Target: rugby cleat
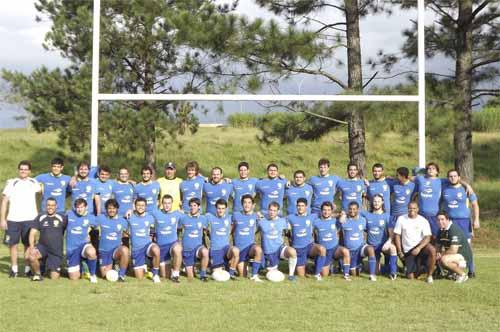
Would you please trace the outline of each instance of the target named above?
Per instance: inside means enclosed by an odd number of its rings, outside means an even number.
[[[179,277],[177,276],[173,277],[171,277],[171,281],[174,283],[180,283]]]
[[[18,273],[11,270],[9,274],[9,278],[16,278],[18,277]]]
[[[369,280],[372,281],[376,281],[377,279],[375,275],[369,275]]]
[[[390,280],[394,280],[393,281],[397,279],[397,274],[395,273],[389,275]]]
[[[343,277],[344,280],[347,281],[352,281],[352,279],[349,274],[344,274]]]
[[[96,283],[98,282],[97,277],[96,275],[90,275],[90,278],[89,276],[90,283]]]
[[[456,277],[455,283],[462,283],[466,282],[469,278],[467,274],[462,274],[464,275],[460,275]]]
[[[161,281],[159,275],[154,275],[152,279],[153,283],[160,283]]]
[[[289,275],[288,278],[288,280],[292,282],[296,282],[297,281],[297,277],[294,275]]]
[[[253,276],[249,279],[255,282],[260,283],[264,281],[258,277],[260,276],[256,275],[254,276]]]
[[[431,284],[433,284],[434,281],[432,276],[428,276],[426,279],[426,283]]]
[[[32,281],[42,281],[43,279],[41,275],[39,274],[33,274],[33,276],[31,278]]]

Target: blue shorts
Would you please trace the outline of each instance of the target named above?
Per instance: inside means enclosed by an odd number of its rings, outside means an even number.
[[[210,260],[211,268],[216,268],[224,265],[228,262],[227,255],[228,252],[231,247],[232,246],[227,245],[221,249],[217,250],[210,250]]]
[[[136,269],[142,268],[145,266],[146,260],[146,256],[150,257],[152,257],[148,255],[148,253],[151,247],[154,243],[150,242],[143,247],[132,251],[132,264],[135,270]]]
[[[470,218],[456,218],[452,219],[452,222],[458,225],[462,230],[467,239],[471,239],[472,237],[472,226]]]
[[[99,262],[100,266],[107,266],[113,264],[114,259],[117,249],[118,251],[119,246],[109,251],[105,251],[99,250]]]
[[[249,260],[252,259],[252,257],[250,257],[250,252],[254,245],[255,244],[251,244],[246,247],[242,249],[240,249],[239,262],[239,263],[251,261]]]
[[[194,266],[196,260],[198,255],[199,250],[203,247],[203,245],[199,245],[199,246],[192,250],[184,250],[182,251],[183,261],[185,267],[190,267]]]
[[[267,263],[267,267],[269,268],[273,268],[278,266],[280,259],[284,259],[284,252],[287,247],[288,246],[282,245],[278,250],[274,252],[269,254],[265,254],[264,256]]]
[[[16,245],[21,241],[25,246],[29,246],[29,235],[30,229],[36,226],[35,222],[33,220],[16,222],[7,220],[7,229],[5,232],[5,242],[8,246],[12,246]]]
[[[174,241],[174,242],[168,244],[164,244],[159,246],[160,250],[160,263],[170,262],[168,261],[170,261],[172,257],[171,250],[174,245],[178,243],[178,241]]]
[[[437,236],[440,230],[438,225],[437,224],[437,216],[435,215],[426,215],[422,214],[422,215],[429,223],[431,230],[432,236],[435,237]]]
[[[339,247],[339,244],[331,249],[327,249],[326,252],[326,256],[324,266],[329,266],[333,263],[334,259],[335,253]]]
[[[309,256],[310,258],[310,253],[313,246],[313,243],[311,243],[306,246],[302,248],[295,248],[297,255],[297,266],[305,266],[307,263]]]
[[[356,249],[352,250],[350,250],[350,269],[353,269],[357,268],[360,263],[361,265],[362,260],[364,257],[364,249],[365,249],[367,245],[366,244],[361,246]]]
[[[61,268],[62,260],[62,255],[57,255],[50,252],[48,250],[44,245],[40,243],[36,245],[37,250],[40,252],[41,258],[41,259],[46,261],[46,268],[51,271],[58,272],[60,272]]]
[[[84,253],[87,246],[91,246],[91,243],[84,243],[80,245],[80,246],[73,250],[66,253],[67,265],[68,272],[75,272],[80,271],[80,264],[83,258],[85,260]]]
[[[382,254],[382,249],[385,243],[385,239],[384,241],[376,245],[371,244],[367,244],[374,248],[375,256],[377,260],[380,260],[380,258]]]

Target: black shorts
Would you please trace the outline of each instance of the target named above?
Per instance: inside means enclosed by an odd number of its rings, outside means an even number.
[[[21,241],[25,246],[29,246],[29,237],[30,229],[35,226],[35,221],[30,220],[28,221],[23,221],[19,222],[7,221],[7,228],[6,233],[5,242],[8,246],[12,246],[16,245]]]
[[[424,253],[424,249],[421,250],[417,256],[412,256],[411,251],[416,248],[415,247],[411,249],[406,253],[405,254],[405,260],[406,272],[407,274],[411,273],[415,273],[418,272],[417,269],[417,263],[420,259],[421,262],[427,258],[427,254]]]
[[[39,243],[36,246],[42,257],[41,256],[42,261],[46,261],[46,269],[55,272],[60,272],[62,263],[62,254],[56,254],[49,252],[49,250],[44,245]]]

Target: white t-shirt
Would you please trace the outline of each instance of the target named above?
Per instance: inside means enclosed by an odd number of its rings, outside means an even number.
[[[429,223],[425,218],[419,215],[413,219],[409,218],[408,215],[403,215],[398,218],[396,224],[394,228],[394,233],[401,235],[403,251],[406,253],[412,249],[420,243],[425,236],[430,236],[432,235]]]
[[[8,198],[9,202],[7,220],[15,222],[34,220],[37,215],[36,193],[41,191],[41,187],[38,181],[29,177],[23,180],[18,178],[8,180],[6,186],[3,191],[3,194]]]

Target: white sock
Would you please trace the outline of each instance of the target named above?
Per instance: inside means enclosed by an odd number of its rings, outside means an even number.
[[[172,277],[179,277],[179,271],[173,270],[172,271]]]
[[[16,265],[12,265],[11,268],[12,272],[17,273],[18,273],[18,266]]]
[[[30,272],[31,271],[31,267],[29,266],[25,266],[24,273],[25,271],[25,274]]]
[[[297,257],[293,257],[295,258],[290,258],[288,259],[289,271],[289,275],[292,276],[294,275],[297,263]]]

